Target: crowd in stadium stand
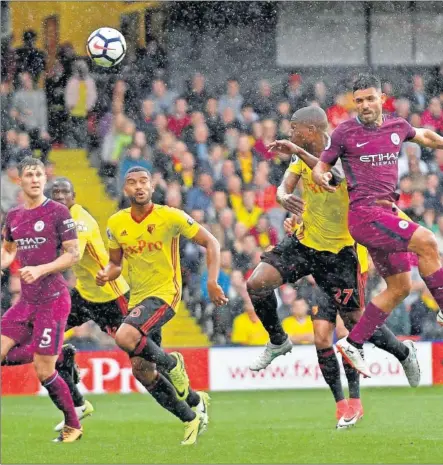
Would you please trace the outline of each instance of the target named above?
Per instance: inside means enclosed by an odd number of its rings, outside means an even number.
[[[207,277],[202,249],[188,240],[181,240],[181,254],[187,306],[214,343],[264,344],[266,340],[246,292],[246,280],[260,260],[262,251],[278,242],[285,235],[282,226],[286,213],[276,202],[276,191],[290,160],[267,150],[266,145],[277,138],[289,138],[291,113],[304,105],[318,105],[326,110],[332,131],[340,122],[356,115],[350,89],[333,88],[323,81],[311,82],[309,75],[293,73],[277,88],[265,80],[256,83],[253,89],[243,90],[234,76],[217,92],[209,92],[204,74],[197,72],[188,79],[186,92],[179,93],[167,86],[167,56],[157,43],[137,51],[134,61],[121,73],[103,77],[90,71],[87,60],[77,58],[70,44],[61,45],[56,61],[49,65],[43,53],[34,47],[35,33],[28,31],[23,47],[17,50],[10,49],[2,65],[1,102],[2,183],[1,200],[2,215],[22,200],[17,182],[17,163],[36,149],[47,165],[49,181],[55,176],[56,168],[47,160],[50,147],[76,147],[88,149],[92,160],[98,160],[101,175],[110,195],[118,199],[120,208],[128,207],[128,201],[121,193],[123,175],[131,166],[141,165],[152,171],[155,187],[154,202],[183,209],[212,232],[220,242],[222,248],[220,283],[231,302],[224,308],[215,308],[209,301],[205,285]],[[400,198],[399,205],[413,220],[434,231],[443,256],[443,150],[430,151],[412,143],[405,143],[398,161]],[[412,75],[407,88],[395,89],[390,82],[383,82],[383,90],[388,96],[384,109],[408,119],[413,126],[431,128],[443,135],[443,64],[439,72],[425,82],[421,74]],[[425,338],[443,338],[442,330],[435,323],[436,306],[414,266],[412,273],[414,291],[391,315],[387,323],[396,334],[419,336]],[[292,286],[285,286],[279,290],[279,313],[294,343],[312,343],[312,327],[309,314],[318,299],[318,290],[313,279],[309,277]],[[12,268],[2,279],[2,309],[17,298],[20,286],[16,269]],[[384,284],[371,267],[367,289],[367,300],[379,292]]]

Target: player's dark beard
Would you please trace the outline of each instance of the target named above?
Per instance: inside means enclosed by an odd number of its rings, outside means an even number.
[[[131,196],[129,197],[131,204],[140,205],[146,205],[150,203],[151,201],[151,197],[147,197],[146,200],[142,201],[137,200],[137,198],[135,197],[131,197]]]

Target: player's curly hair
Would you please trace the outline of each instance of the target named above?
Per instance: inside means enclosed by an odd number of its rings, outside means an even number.
[[[378,90],[381,90],[381,81],[379,77],[375,75],[371,74],[359,74],[355,80],[353,84],[353,92],[360,90],[372,88],[372,87]]]
[[[43,162],[39,159],[29,156],[21,160],[17,167],[18,169],[19,176],[21,177],[25,168],[33,168],[39,166],[44,170],[45,166]]]

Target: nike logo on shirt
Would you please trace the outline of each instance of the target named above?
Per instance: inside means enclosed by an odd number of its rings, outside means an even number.
[[[362,143],[357,143],[356,145],[357,147],[361,147],[369,143],[369,140],[368,142]]]

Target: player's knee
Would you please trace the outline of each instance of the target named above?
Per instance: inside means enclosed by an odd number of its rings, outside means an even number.
[[[412,242],[412,247],[416,253],[422,256],[432,257],[433,256],[438,256],[438,245],[434,234],[429,230],[423,227],[418,230],[417,236]]]
[[[246,283],[246,288],[251,300],[255,299],[262,298],[273,291],[273,289],[269,289],[265,287],[264,281],[259,278],[260,277],[255,277],[251,276]]]
[[[314,336],[314,343],[316,347],[316,349],[325,349],[331,347],[332,343],[332,335],[324,333],[325,332],[316,332]]]
[[[115,341],[118,346],[123,350],[127,352],[133,352],[136,348],[141,338],[140,334],[135,328],[131,327],[127,327],[121,326],[117,331],[115,337]]]
[[[55,370],[55,365],[34,361],[34,366],[36,374],[40,382],[43,382],[49,378],[54,374]]]

